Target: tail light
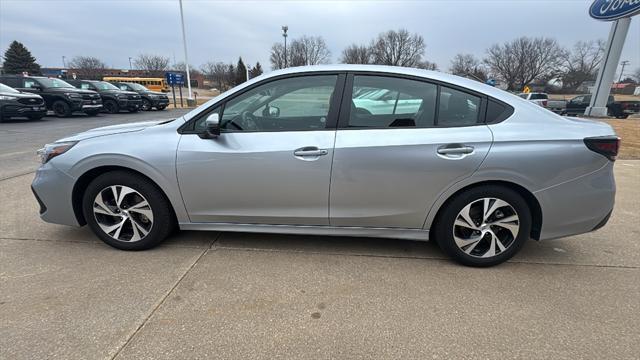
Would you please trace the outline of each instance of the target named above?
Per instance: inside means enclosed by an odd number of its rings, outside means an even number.
[[[543,107],[547,107],[548,102],[546,101],[548,100],[543,100],[542,103]]]
[[[606,157],[611,161],[615,161],[619,150],[620,144],[620,138],[616,136],[606,136],[604,137],[595,137],[585,138],[584,141],[585,144],[589,149]]]

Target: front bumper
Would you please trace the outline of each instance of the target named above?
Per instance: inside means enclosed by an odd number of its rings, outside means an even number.
[[[33,106],[16,103],[17,104],[8,104],[0,108],[0,112],[4,118],[19,117],[38,116],[42,116],[46,115],[47,111],[45,104]]]
[[[157,99],[150,99],[152,104],[152,107],[164,107],[168,106],[169,102],[169,99],[167,98],[159,98]]]
[[[568,182],[534,193],[540,204],[543,216],[540,239],[551,239],[580,234],[596,230],[605,225],[613,210],[615,199],[616,186],[613,171],[613,162],[609,162],[597,171]]]
[[[72,198],[73,187],[75,183],[75,179],[63,172],[59,170],[49,162],[41,166],[37,171],[31,186],[33,192],[40,206],[40,217],[47,222],[65,225],[76,226],[80,226],[73,209]]]

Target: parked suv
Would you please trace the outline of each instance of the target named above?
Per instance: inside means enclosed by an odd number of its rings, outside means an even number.
[[[69,83],[81,89],[93,90],[99,93],[102,98],[104,109],[110,113],[118,113],[122,110],[127,110],[130,112],[137,112],[141,107],[141,96],[134,92],[121,90],[112,84],[104,81],[84,80],[70,80]]]
[[[52,110],[59,117],[66,117],[71,116],[72,112],[83,112],[91,116],[96,115],[102,108],[102,102],[99,94],[94,91],[77,89],[62,79],[33,76],[9,75],[0,75],[0,82],[21,91],[40,95],[44,100],[47,109]]]
[[[144,86],[136,83],[128,82],[110,82],[122,90],[127,91],[132,91],[138,93],[141,97],[141,110],[148,111],[155,107],[158,110],[163,110],[167,107],[169,103],[169,99],[167,95],[161,92],[156,92],[150,90]]]
[[[625,119],[630,115],[640,113],[640,101],[616,101],[613,95],[609,95],[606,107],[609,116],[615,117],[621,119]],[[567,102],[563,115],[573,116],[582,115],[584,114],[585,110],[589,105],[591,101],[591,96],[589,93],[584,95],[578,95]]]
[[[47,110],[42,97],[34,94],[22,93],[4,84],[0,84],[0,123],[5,119],[9,119],[13,117],[26,117],[32,120],[39,120],[46,115]]]

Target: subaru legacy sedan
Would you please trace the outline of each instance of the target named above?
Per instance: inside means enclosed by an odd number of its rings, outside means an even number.
[[[438,72],[385,66],[337,65],[292,68],[263,75],[234,88],[178,119],[102,127],[59,140],[39,150],[42,162],[32,185],[44,221],[75,226],[88,225],[103,242],[123,250],[142,250],[158,245],[176,229],[378,237],[436,241],[449,256],[467,266],[491,266],[505,261],[519,251],[527,239],[545,240],[593,231],[605,225],[613,209],[615,190],[613,166],[620,142],[610,125],[598,122],[564,118],[516,96],[478,82]]]

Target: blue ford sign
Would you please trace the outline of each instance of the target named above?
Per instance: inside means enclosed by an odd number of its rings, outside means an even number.
[[[590,16],[596,19],[601,20],[609,21],[632,16],[640,12],[640,0],[595,0],[589,10]]]

